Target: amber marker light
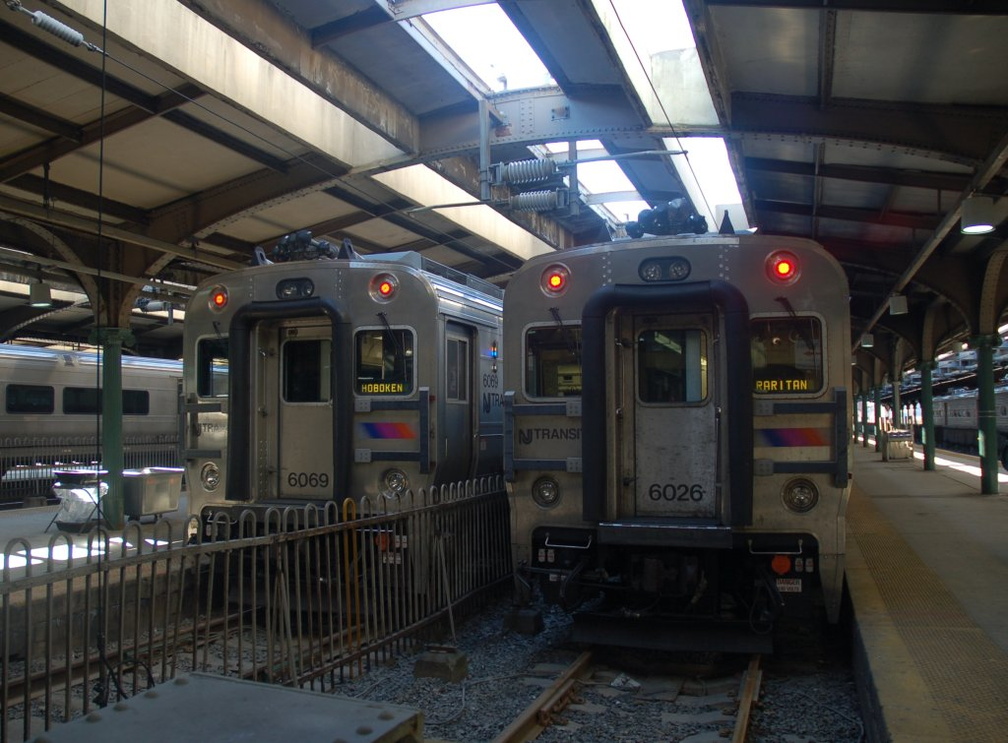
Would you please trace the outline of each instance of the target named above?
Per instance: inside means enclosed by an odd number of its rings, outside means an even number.
[[[798,277],[800,269],[797,256],[788,251],[776,251],[769,256],[767,262],[767,272],[771,279],[778,283],[786,284],[795,281]]]

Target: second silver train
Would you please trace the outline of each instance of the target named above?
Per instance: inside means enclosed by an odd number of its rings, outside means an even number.
[[[342,256],[272,263],[221,274],[197,288],[187,308],[184,338],[185,453],[191,513],[209,515],[290,505],[341,503],[346,499],[397,499],[411,492],[501,471],[501,374],[500,365],[502,290],[410,252],[360,257],[345,245]],[[311,241],[306,253],[317,252],[317,241]]]

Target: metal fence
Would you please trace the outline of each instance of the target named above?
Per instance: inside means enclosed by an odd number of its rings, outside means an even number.
[[[52,491],[56,470],[81,467],[95,467],[99,457],[98,439],[93,435],[46,437],[30,436],[27,432],[24,437],[0,437],[0,508],[20,507],[24,505],[38,505],[55,500]],[[178,467],[179,460],[176,434],[124,435],[122,442],[125,469],[140,469],[146,467]]]
[[[218,538],[183,545],[180,522],[130,523],[120,536],[95,528],[76,546],[68,534],[55,535],[33,566],[27,540],[16,539],[7,544],[3,574],[0,700],[7,725],[0,730],[0,741],[26,740],[60,722],[72,720],[182,674],[197,671],[331,692],[344,679],[364,673],[369,665],[443,636],[461,616],[510,589],[511,562],[507,498],[500,477],[424,492],[405,502],[348,501],[341,507],[271,510],[263,523],[247,513],[234,524],[214,523]],[[29,561],[23,568],[14,568],[18,556]]]

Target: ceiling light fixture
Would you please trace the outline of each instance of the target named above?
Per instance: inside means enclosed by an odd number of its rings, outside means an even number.
[[[30,284],[29,295],[29,306],[37,308],[47,308],[52,306],[51,291],[49,285],[41,281]]]
[[[903,315],[908,313],[908,303],[906,295],[896,294],[889,297],[889,311],[890,315]]]
[[[961,209],[961,233],[969,235],[977,235],[988,234],[994,231],[993,209],[994,203],[992,197],[972,195],[963,201]]]

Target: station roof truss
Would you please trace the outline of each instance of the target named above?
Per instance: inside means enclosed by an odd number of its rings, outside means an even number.
[[[417,0],[145,0],[143,14],[130,12],[131,3],[78,0],[20,0],[0,10],[0,335],[5,340],[86,342],[93,332],[97,297],[109,308],[97,322],[131,326],[137,354],[178,355],[181,311],[194,286],[214,273],[248,264],[257,245],[268,252],[283,235],[302,230],[337,244],[346,237],[363,253],[417,250],[446,265],[505,285],[511,272],[532,255],[610,239],[620,232],[573,183],[568,200],[525,209],[517,187],[490,183],[489,165],[526,160],[537,144],[598,140],[619,162],[641,199],[654,206],[690,195],[668,158],[636,156],[702,135],[725,137],[748,223],[762,233],[813,238],[845,266],[850,286],[856,385],[937,355],[956,343],[997,332],[1008,306],[1006,160],[1008,156],[1008,5],[992,0],[684,0],[716,115],[708,125],[656,119],[623,66],[600,14],[601,0],[501,0],[498,4],[543,61],[555,85],[494,93],[425,24],[422,13],[471,3]],[[960,234],[961,206],[976,195],[992,197],[995,230],[979,237]],[[26,307],[28,284],[39,280],[54,287],[54,305],[44,310]],[[906,298],[907,313],[890,313],[893,296]],[[871,350],[860,347],[865,332],[874,335]]]

